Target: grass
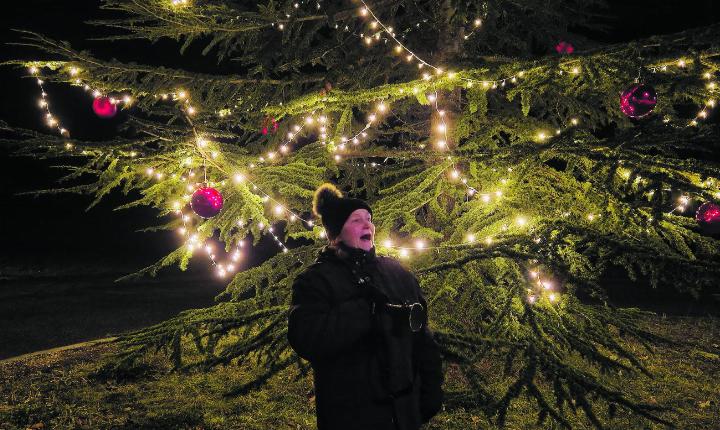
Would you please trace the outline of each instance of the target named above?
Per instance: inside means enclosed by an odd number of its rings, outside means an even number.
[[[79,347],[53,350],[0,362],[0,429],[52,428],[61,429],[314,429],[315,425],[311,375],[296,379],[296,370],[288,369],[275,376],[259,391],[236,397],[225,397],[226,392],[246,382],[254,374],[251,368],[232,366],[219,368],[207,373],[171,373],[168,361],[161,355],[151,356],[131,374],[121,380],[97,376],[103,357],[116,347],[108,343],[88,343]],[[654,377],[618,375],[608,377],[616,387],[628,387],[641,395],[641,400],[674,408],[662,415],[680,429],[717,430],[720,424],[720,319],[712,317],[657,317],[643,321],[650,329],[673,339],[687,341],[681,348],[659,348],[650,354],[631,344]],[[478,410],[444,410],[427,425],[426,429],[491,429],[496,428]],[[535,426],[535,404],[522,398],[512,405],[507,429],[559,428],[548,422],[541,426]],[[656,429],[665,428],[619,412],[617,417],[606,422],[609,429]],[[568,415],[574,429],[592,428],[582,414]],[[446,388],[451,389],[459,384],[451,367],[446,374]]]

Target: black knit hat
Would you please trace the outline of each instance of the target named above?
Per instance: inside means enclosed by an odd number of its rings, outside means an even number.
[[[327,233],[330,238],[334,238],[340,235],[344,224],[351,214],[353,212],[358,209],[366,209],[372,216],[372,210],[366,202],[360,199],[350,198],[343,197],[341,192],[332,184],[327,183],[320,186],[315,192],[313,199],[313,212],[316,216],[320,217]]]

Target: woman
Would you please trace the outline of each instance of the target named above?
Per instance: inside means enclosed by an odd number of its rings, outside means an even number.
[[[375,255],[374,240],[375,230],[370,206],[362,200],[346,198],[331,184],[325,184],[316,191],[313,201],[313,212],[320,217],[330,242],[320,253],[316,262],[299,275],[294,282],[288,325],[288,340],[293,349],[313,366],[316,410],[318,430],[416,430],[440,410],[442,403],[442,365],[439,350],[427,325],[427,304],[416,278],[393,259]]]

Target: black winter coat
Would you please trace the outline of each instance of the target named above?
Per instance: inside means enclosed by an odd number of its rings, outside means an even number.
[[[402,304],[419,302],[427,310],[427,304],[416,277],[392,258],[376,256],[374,248],[367,252],[341,244],[338,248],[328,246],[321,251],[316,262],[298,276],[294,283],[288,326],[288,340],[294,350],[311,363],[314,373],[315,400],[318,430],[416,430],[440,410],[443,398],[441,386],[443,381],[442,364],[438,346],[427,326],[426,313],[421,331],[414,332],[410,330],[407,314],[385,312],[368,293],[373,288],[382,291],[391,303]]]

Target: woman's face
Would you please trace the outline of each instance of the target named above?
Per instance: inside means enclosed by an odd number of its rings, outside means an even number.
[[[375,226],[371,221],[371,214],[365,209],[358,209],[353,211],[346,221],[339,235],[335,240],[344,242],[346,246],[363,249],[368,252],[374,245]]]

